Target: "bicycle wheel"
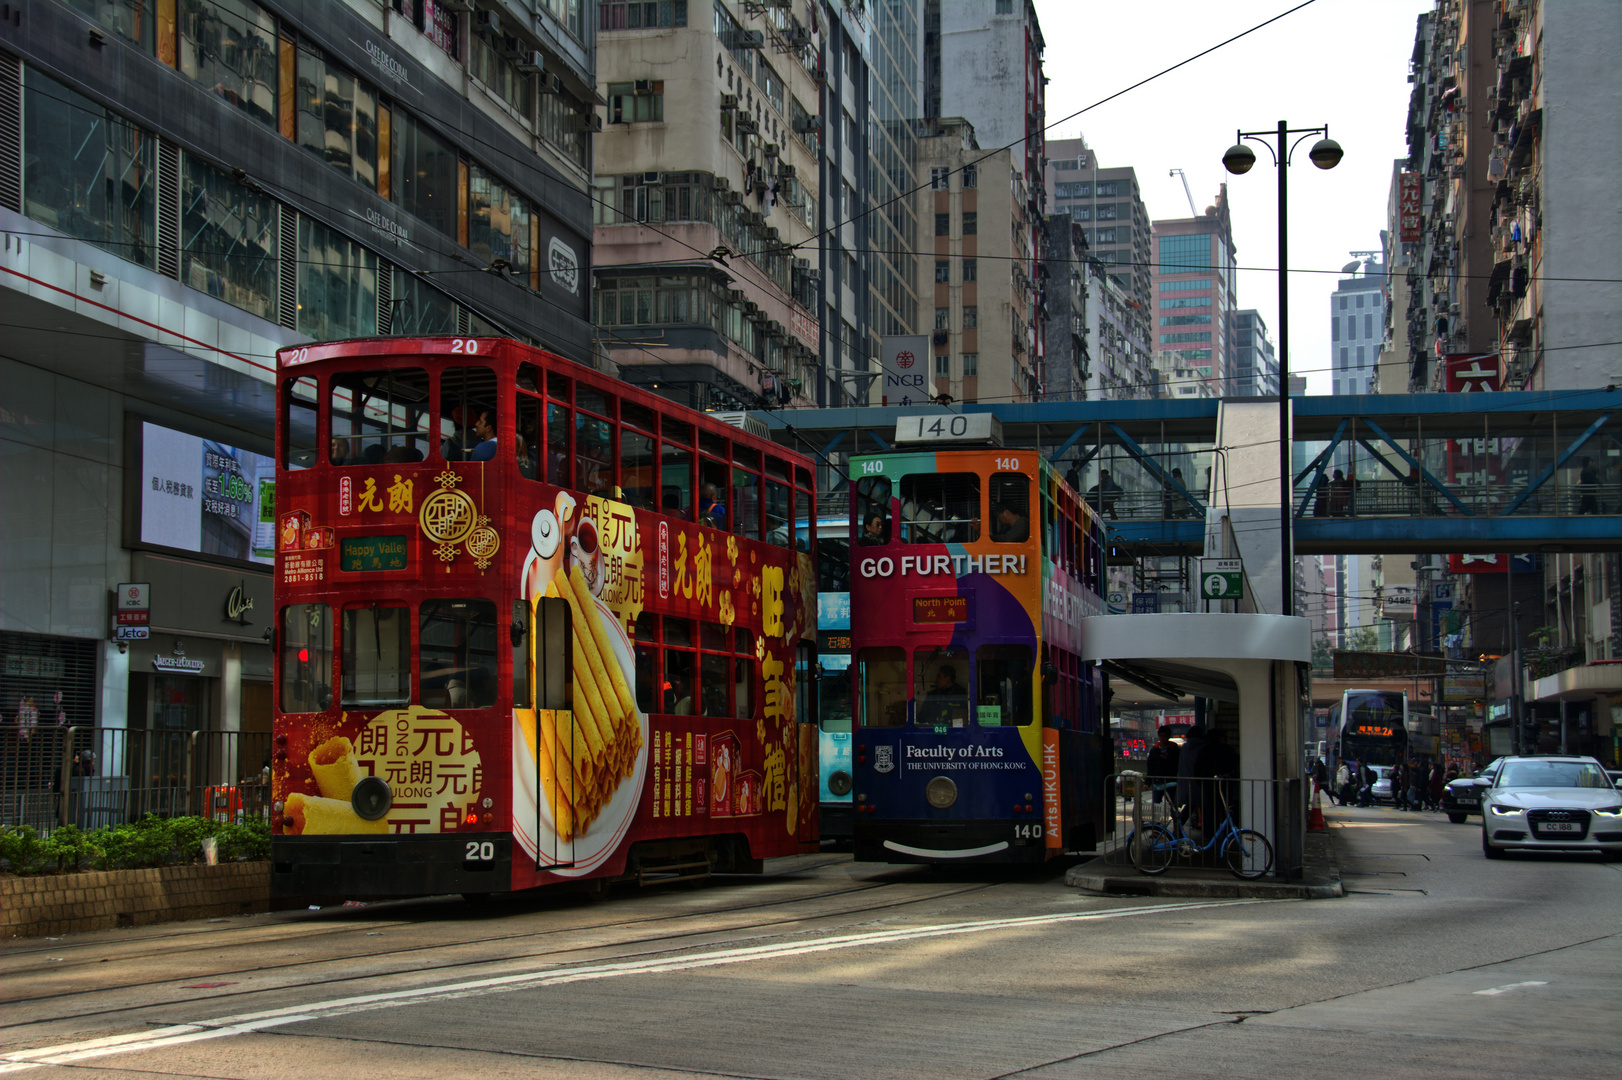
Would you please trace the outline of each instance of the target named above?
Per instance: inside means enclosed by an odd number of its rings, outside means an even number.
[[[1151,823],[1144,825],[1134,838],[1133,847],[1133,860],[1140,872],[1151,875],[1158,875],[1168,869],[1175,853],[1176,839],[1165,826]]]
[[[1274,866],[1274,854],[1272,845],[1264,836],[1254,830],[1242,829],[1231,835],[1223,847],[1223,858],[1230,871],[1241,879],[1256,879],[1268,873]]]

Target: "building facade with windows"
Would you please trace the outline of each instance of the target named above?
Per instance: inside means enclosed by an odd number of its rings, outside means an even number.
[[[1035,284],[1026,270],[1033,232],[1041,228],[1015,196],[1019,161],[1009,150],[988,153],[979,147],[972,124],[960,117],[924,122],[917,144],[919,171],[929,185],[914,196],[917,215],[932,234],[927,256],[919,260],[919,295],[933,299],[933,319],[923,330],[931,336],[932,385],[936,395],[949,394],[954,400],[998,403],[1038,400],[1042,389],[1034,346],[1036,335],[1027,320],[1036,309]]]
[[[1234,392],[1230,389],[1231,365],[1229,333],[1237,306],[1235,292],[1235,251],[1225,183],[1219,189],[1216,202],[1200,217],[1154,221],[1152,225],[1153,261],[1152,278],[1155,300],[1156,352],[1176,355],[1161,361],[1162,370],[1196,372],[1213,383],[1213,397]]]
[[[1235,396],[1268,396],[1278,394],[1278,369],[1276,351],[1266,325],[1259,312],[1254,309],[1243,309],[1235,312],[1233,324],[1233,342],[1235,365],[1231,393]]]
[[[277,349],[311,341],[375,335],[513,335],[585,363],[593,360],[589,297],[591,222],[588,199],[594,32],[575,3],[529,0],[474,14],[424,0],[294,3],[277,0],[38,0],[0,22],[0,304],[3,311],[0,499],[10,523],[0,551],[0,717],[5,722],[161,729],[269,730]],[[119,649],[111,640],[115,586],[150,583],[150,636]]]
[[[693,408],[737,409],[815,400],[819,370],[818,280],[821,267],[812,239],[818,232],[821,142],[822,34],[786,7],[708,0],[681,3],[599,4],[598,89],[609,105],[597,142],[593,183],[595,309],[600,345],[626,379]]]
[[[1041,274],[1040,221],[1047,211],[1042,162],[1045,151],[1045,76],[1043,72],[1044,39],[1032,0],[924,0],[924,123],[946,127],[966,122],[982,152],[1008,153],[1010,197],[1019,208],[1018,219],[1002,223],[1009,239],[1019,244],[1009,253],[1014,292],[1026,305],[1009,313],[1012,325],[1024,336],[1009,343],[1014,352],[1010,370],[1025,381],[1016,392],[1031,400],[1041,395],[1044,346],[1040,288],[1032,287]],[[924,177],[921,148],[919,177]]]
[[[1356,276],[1340,279],[1329,299],[1331,326],[1331,394],[1374,394],[1379,389],[1377,365],[1385,335],[1385,267],[1371,257],[1364,262]]]
[[[1044,175],[1050,213],[1067,214],[1083,226],[1091,260],[1104,264],[1116,286],[1147,310],[1152,309],[1151,226],[1133,167],[1099,168],[1096,153],[1083,139],[1049,140]]]

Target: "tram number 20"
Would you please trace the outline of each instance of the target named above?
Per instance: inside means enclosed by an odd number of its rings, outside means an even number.
[[[1015,838],[1020,839],[1041,839],[1043,835],[1043,824],[1016,824],[1015,829]]]
[[[464,858],[467,862],[484,862],[493,861],[495,857],[495,844],[491,841],[467,841]]]

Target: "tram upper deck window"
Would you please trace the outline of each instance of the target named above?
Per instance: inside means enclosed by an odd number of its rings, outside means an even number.
[[[290,470],[301,470],[315,465],[317,444],[318,385],[313,377],[283,380],[283,467]]]
[[[540,480],[540,465],[541,399],[521,391],[516,394],[516,408],[514,412],[515,460],[520,474],[524,479]]]
[[[977,705],[976,713],[980,726],[1021,725],[1030,723],[1032,718],[1032,653],[1027,645],[984,645],[977,651],[975,688]]]
[[[905,650],[900,647],[889,646],[864,648],[857,654],[858,680],[858,698],[861,710],[860,723],[865,727],[903,727],[907,721],[908,691]]]
[[[715,528],[725,529],[729,527],[729,502],[728,466],[722,462],[706,456],[700,459],[700,495],[697,503],[700,522]]]
[[[486,461],[496,459],[498,446],[504,442],[509,448],[515,444],[511,434],[501,430],[514,424],[513,416],[503,416],[498,409],[497,383],[493,369],[480,366],[446,368],[441,376],[440,421],[441,449],[446,461]]]
[[[856,482],[856,527],[858,542],[862,544],[887,544],[891,540],[890,517],[891,485],[888,479],[881,477],[864,477]]]
[[[735,444],[733,448],[734,467],[732,471],[732,530],[736,535],[759,540],[761,533],[762,494],[760,474],[761,454],[757,451]]]
[[[649,510],[657,509],[663,504],[656,498],[659,483],[655,457],[657,417],[651,410],[631,402],[621,401],[620,406],[621,417],[620,444],[620,484],[623,501],[634,507]]]
[[[428,453],[429,375],[421,368],[405,368],[344,372],[333,375],[329,385],[330,417],[329,463],[339,466],[421,462]]]
[[[392,605],[345,609],[342,614],[341,703],[346,706],[368,707],[407,704],[410,699],[410,643],[409,610],[405,605]]]
[[[978,541],[980,532],[980,477],[972,473],[910,474],[901,478],[902,541],[911,544],[960,543]]]
[[[326,603],[287,605],[282,610],[280,705],[282,712],[303,713],[324,711],[332,702],[333,651],[331,609]]]
[[[422,602],[419,614],[419,671],[421,703],[426,707],[444,709],[488,708],[495,705],[497,694],[497,628],[495,603],[486,599],[432,599]]]
[[[663,513],[691,521],[693,514],[692,452],[687,445],[666,441],[661,444],[660,477],[660,508]]]
[[[990,477],[990,492],[992,520],[991,540],[1002,543],[1022,543],[1028,541],[1031,535],[1030,500],[1030,478],[1022,474],[1000,473]]]
[[[588,494],[613,498],[613,424],[607,419],[582,411],[576,411],[576,423],[577,487]]]
[[[766,483],[765,520],[765,537],[768,542],[785,547],[793,547],[793,539],[790,526],[791,490],[786,484],[768,479]]]

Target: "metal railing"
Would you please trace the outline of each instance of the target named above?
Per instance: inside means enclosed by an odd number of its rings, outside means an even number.
[[[1299,843],[1290,843],[1287,836],[1305,820],[1306,805],[1296,806],[1301,788],[1300,780],[1152,777],[1128,769],[1116,776],[1117,826],[1103,852],[1107,864],[1122,866],[1135,866],[1134,840],[1148,826],[1163,826],[1193,842],[1175,856],[1171,869],[1227,870],[1220,843],[1205,850],[1204,846],[1229,814],[1235,828],[1258,831],[1274,848],[1274,861],[1270,876],[1291,877],[1300,873]]]
[[[43,835],[62,825],[73,824],[84,829],[111,826],[138,820],[149,813],[162,817],[205,815],[235,822],[253,818],[269,821],[271,736],[268,732],[194,731],[50,726],[26,731],[0,727],[0,825],[30,825]]]

